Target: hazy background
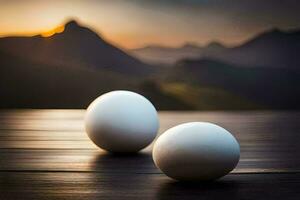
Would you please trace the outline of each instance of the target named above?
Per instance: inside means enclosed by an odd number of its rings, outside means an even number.
[[[95,1],[89,0],[85,1],[75,0],[48,1],[28,0],[23,1],[13,0],[7,1],[1,0],[0,15],[0,36],[21,35],[33,35],[47,32],[55,27],[63,24],[67,19],[76,17],[81,22],[93,28],[96,32],[104,37],[111,42],[124,48],[136,48],[151,44],[155,44],[173,46],[183,45],[187,42],[194,42],[203,45],[207,44],[213,41],[218,41],[228,45],[235,45],[241,43],[257,34],[275,27],[284,30],[294,29],[300,27],[300,17],[299,13],[300,3],[296,0],[288,0],[284,1],[274,0],[225,0],[119,0],[101,0]]]
[[[128,89],[144,94],[160,109],[175,110],[272,109],[299,109],[300,93],[300,60],[299,56],[300,48],[300,1],[254,0],[159,0],[67,1],[21,1],[0,1],[0,89],[1,95],[0,108],[84,108],[95,98],[107,91],[119,89]]]

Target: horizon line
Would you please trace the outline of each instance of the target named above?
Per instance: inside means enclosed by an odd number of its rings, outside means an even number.
[[[186,41],[178,45],[168,45],[152,42],[154,43],[149,43],[144,45],[132,47],[125,47],[117,43],[112,40],[108,39],[99,31],[85,23],[81,23],[80,19],[73,17],[69,17],[59,24],[53,28],[46,31],[18,32],[13,32],[5,34],[0,34],[0,38],[19,37],[40,37],[44,38],[51,37],[57,34],[64,33],[65,29],[64,29],[67,24],[71,22],[76,22],[80,26],[89,29],[94,32],[100,37],[110,43],[122,49],[133,50],[141,49],[149,47],[154,47],[169,48],[176,49],[181,48],[187,45],[192,45],[200,47],[205,47],[213,43],[217,43],[227,48],[231,48],[242,45],[255,38],[262,34],[274,31],[277,31],[285,33],[292,33],[300,31],[300,27],[294,28],[285,29],[281,29],[277,27],[267,28],[254,34],[241,42],[223,42],[216,39],[215,40],[211,40],[203,44],[194,41],[190,41],[186,40]],[[50,32],[54,33],[50,35],[46,35]],[[58,29],[60,31],[52,32]]]

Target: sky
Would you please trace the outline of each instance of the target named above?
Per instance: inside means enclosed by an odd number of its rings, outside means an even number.
[[[288,30],[300,28],[300,1],[296,0],[80,0],[54,0],[50,1],[42,0],[0,0],[0,37],[15,35],[34,35],[47,32],[61,25],[70,19],[76,19],[81,24],[90,27],[105,39],[114,44],[122,48],[136,48],[148,45],[180,46],[187,42],[205,45],[213,41],[217,41],[229,46],[239,44],[249,39],[259,33],[272,28],[278,28],[284,30]]]

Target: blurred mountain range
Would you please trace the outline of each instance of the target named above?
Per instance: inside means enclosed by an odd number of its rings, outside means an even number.
[[[151,46],[130,51],[122,50],[110,44],[92,30],[82,26],[73,20],[65,24],[65,30],[50,37],[43,37],[39,35],[31,37],[10,37],[0,38],[0,89],[1,95],[0,108],[84,108],[99,95],[112,90],[123,89],[136,91],[148,97],[158,109],[173,110],[256,109],[299,109],[300,93],[300,63],[297,54],[300,49],[300,42],[299,31],[287,32],[272,30],[262,34],[237,47],[228,48],[218,43],[212,43],[204,47],[188,44],[178,48]],[[166,65],[170,67],[161,67]]]
[[[203,47],[195,45],[188,44],[178,48],[172,48],[156,46],[149,46],[142,48],[131,50],[132,54],[146,62],[154,64],[173,64],[182,59],[191,58],[207,58],[241,66],[250,67],[258,67],[283,68],[298,68],[300,63],[300,59],[298,55],[300,51],[300,31],[297,30],[286,32],[276,29],[271,30],[260,34],[241,45],[232,48],[228,48],[218,43],[213,42],[208,45]]]
[[[205,46],[202,47],[196,44],[191,43],[187,43],[179,48],[175,48],[167,47],[156,45],[147,46],[142,48],[134,49],[130,50],[131,53],[136,57],[144,61],[145,62],[156,65],[162,65],[171,66],[181,59],[193,59],[215,54],[223,51],[227,48],[221,44],[217,42],[213,42]]]

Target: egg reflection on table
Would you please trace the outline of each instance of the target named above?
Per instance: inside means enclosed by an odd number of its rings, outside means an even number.
[[[133,92],[119,90],[121,91],[113,91],[102,95],[92,102],[87,109],[85,120],[85,129],[90,139],[99,147],[110,152],[123,153],[136,152],[142,149],[151,143],[154,139],[157,133],[159,125],[157,112],[155,108],[151,103],[151,102],[141,95]]]
[[[223,128],[214,124],[205,122],[192,122],[190,123],[185,123],[174,127],[168,130],[159,137],[155,143],[153,149],[153,159],[157,167],[168,176],[174,179],[184,181],[204,181],[217,179],[225,175],[234,169],[238,162],[240,157],[240,148],[238,142],[233,136],[233,135]]]

